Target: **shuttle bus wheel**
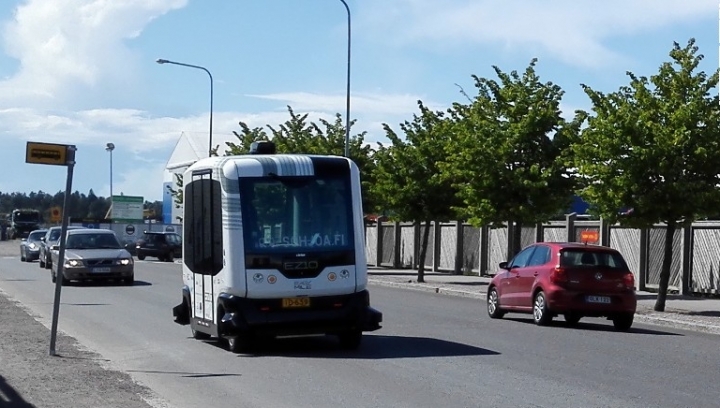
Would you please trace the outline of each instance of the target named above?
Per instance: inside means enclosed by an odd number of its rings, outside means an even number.
[[[226,340],[227,345],[230,352],[235,353],[243,353],[248,352],[251,348],[253,344],[253,340],[249,334],[242,335],[229,337]]]
[[[193,338],[199,340],[206,340],[211,338],[211,336],[209,334],[195,330],[196,329],[191,329],[192,335]]]

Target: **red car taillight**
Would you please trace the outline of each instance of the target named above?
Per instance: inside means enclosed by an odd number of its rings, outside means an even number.
[[[623,280],[625,287],[628,289],[634,290],[635,288],[635,280],[633,272],[629,272],[624,275]]]
[[[561,284],[566,283],[568,279],[566,271],[564,268],[558,266],[551,272],[550,277],[550,281],[555,284]]]

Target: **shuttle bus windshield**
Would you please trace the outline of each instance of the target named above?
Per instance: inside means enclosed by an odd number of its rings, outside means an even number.
[[[352,203],[348,176],[281,176],[272,175],[272,177],[244,177],[239,179],[245,247],[247,253],[278,253],[287,252],[290,247],[292,252],[350,250],[354,248],[354,233],[352,219]]]

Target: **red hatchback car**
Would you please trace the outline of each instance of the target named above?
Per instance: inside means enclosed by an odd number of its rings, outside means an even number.
[[[526,247],[509,262],[499,263],[500,270],[489,284],[487,295],[487,308],[490,318],[502,318],[507,312],[532,313],[535,324],[546,325],[556,316],[562,314],[568,325],[576,325],[582,317],[606,317],[613,322],[615,328],[624,331],[629,330],[633,322],[637,304],[634,276],[620,253],[614,248],[576,243],[541,242]]]

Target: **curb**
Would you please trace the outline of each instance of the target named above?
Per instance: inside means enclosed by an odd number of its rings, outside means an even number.
[[[670,316],[679,316],[683,315],[671,312],[663,312],[669,315],[669,316],[657,316],[645,314],[641,311],[638,311],[635,315],[635,320],[647,324],[677,329],[720,335],[720,326],[699,322],[684,320],[671,317]]]
[[[681,318],[683,313],[665,312],[660,316],[650,308],[639,307],[635,315],[635,320],[641,323],[684,330],[720,335],[720,325],[715,325]],[[487,292],[481,291],[473,292],[448,288],[425,283],[410,283],[390,281],[381,279],[368,278],[368,283],[379,286],[398,288],[408,290],[446,295],[450,296],[484,300]]]
[[[391,287],[424,292],[448,295],[457,297],[461,297],[477,299],[485,299],[486,292],[472,292],[460,290],[439,286],[435,286],[425,283],[409,283],[397,282],[379,279],[368,278],[368,283],[380,286]]]

